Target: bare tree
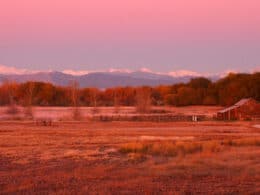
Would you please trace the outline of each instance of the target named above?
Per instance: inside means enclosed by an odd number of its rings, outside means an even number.
[[[2,87],[5,88],[6,93],[8,100],[8,106],[7,113],[13,115],[19,114],[18,113],[19,111],[16,104],[15,95],[17,91],[17,86],[16,82],[14,82],[6,80],[3,84]]]
[[[90,93],[91,97],[91,106],[93,107],[92,110],[92,114],[95,114],[99,112],[98,105],[98,90],[96,88],[92,88]]]
[[[33,101],[33,93],[35,85],[34,82],[29,82],[27,87],[26,89],[25,104],[25,116],[29,118],[33,118],[33,107],[32,109]]]
[[[115,113],[119,113],[120,111],[120,107],[118,95],[117,91],[115,90],[113,95],[114,97],[114,111]]]
[[[73,119],[75,120],[79,120],[81,117],[81,113],[79,107],[79,86],[77,82],[76,81],[72,81],[70,84],[70,87],[69,87],[71,103],[73,107]]]
[[[151,109],[151,91],[149,87],[141,87],[143,88],[138,88],[136,92],[136,108],[137,112],[142,113],[149,113]]]

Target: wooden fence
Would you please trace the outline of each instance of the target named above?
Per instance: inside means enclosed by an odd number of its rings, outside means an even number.
[[[105,122],[112,121],[143,121],[160,122],[187,121],[201,121],[210,120],[204,115],[182,115],[164,114],[148,114],[144,115],[130,115],[132,116],[126,115],[110,115],[112,116],[102,115],[94,116],[93,115],[92,120],[97,121],[101,121]],[[195,118],[196,120],[193,119]]]

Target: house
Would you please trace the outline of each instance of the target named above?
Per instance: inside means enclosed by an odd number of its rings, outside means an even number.
[[[260,105],[257,101],[252,98],[245,98],[247,99],[242,99],[238,102],[232,106],[219,111],[217,114],[217,119],[220,120],[250,120],[258,118],[260,118]]]

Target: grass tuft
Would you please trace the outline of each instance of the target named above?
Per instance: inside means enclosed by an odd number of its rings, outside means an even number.
[[[129,143],[124,145],[120,148],[120,152],[125,153],[139,153],[153,155],[171,156],[184,155],[202,151],[202,145],[199,143],[179,142],[159,141],[161,142],[141,142]]]
[[[245,146],[243,147],[248,146],[260,146],[260,139],[258,138],[244,138],[242,139],[226,140],[225,140],[221,143],[224,145],[232,146],[241,147]]]
[[[125,154],[134,153],[145,154],[157,156],[170,156],[174,157],[179,155],[184,156],[188,154],[201,153],[199,152],[213,153],[217,153],[222,151],[226,147],[233,147],[260,146],[260,139],[254,138],[245,138],[241,139],[232,140],[216,141],[217,140],[207,141],[190,142],[180,141],[168,141],[146,142],[137,142],[124,144],[119,150],[120,152]]]

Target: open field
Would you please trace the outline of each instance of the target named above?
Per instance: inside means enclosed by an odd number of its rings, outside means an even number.
[[[0,124],[0,194],[116,194],[191,194],[195,193],[202,194],[260,194],[260,130],[257,122],[216,122],[212,121],[195,123],[189,122],[162,123],[140,122],[57,122],[51,127],[37,126],[31,122],[14,121],[2,122]]]
[[[224,107],[216,106],[198,106],[176,107],[161,107],[157,106],[159,107],[154,107],[151,109],[155,112],[161,112],[170,113],[176,115],[204,115],[210,117],[217,114],[216,113]],[[109,116],[113,115],[130,116],[138,114],[135,107],[120,107],[116,109],[113,107],[97,107],[97,112],[93,113],[94,107],[80,107],[80,112],[83,118],[87,118],[96,115],[104,115]],[[71,120],[73,112],[73,107],[33,107],[33,113],[35,118],[48,117],[54,120]],[[0,120],[6,119],[10,118],[10,115],[7,115],[6,112],[8,109],[8,107],[0,107]],[[19,106],[19,112],[16,117],[24,118],[24,112],[23,108]]]

